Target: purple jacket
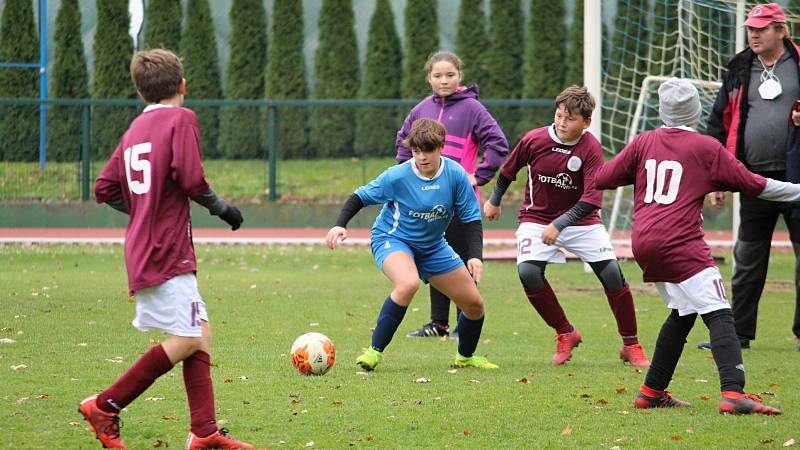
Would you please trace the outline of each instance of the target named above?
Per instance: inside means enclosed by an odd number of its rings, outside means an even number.
[[[414,121],[421,118],[435,119],[444,124],[447,131],[443,155],[460,163],[469,175],[474,173],[478,186],[488,183],[502,164],[509,152],[507,139],[493,117],[477,99],[479,92],[477,84],[467,88],[461,87],[449,97],[439,97],[434,94],[424,99],[411,110],[397,134],[396,142],[397,154],[396,159],[399,164],[412,158],[411,150],[402,142],[406,139]],[[484,149],[482,161],[477,165],[478,146]]]

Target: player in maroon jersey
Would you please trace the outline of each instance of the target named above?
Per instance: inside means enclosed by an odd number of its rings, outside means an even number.
[[[638,135],[617,156],[598,171],[595,180],[597,189],[610,189],[634,183],[634,203],[632,242],[635,259],[642,269],[644,281],[655,283],[659,293],[671,311],[658,336],[652,362],[634,403],[637,408],[666,407],[690,407],[689,403],[672,398],[667,390],[688,335],[699,314],[709,329],[712,353],[719,372],[721,391],[719,411],[723,413],[776,415],[780,410],[762,404],[759,397],[744,393],[745,375],[740,345],[736,335],[733,318],[720,273],[704,240],[702,208],[706,194],[717,191],[739,191],[753,197],[776,201],[796,201],[800,199],[800,185],[776,181],[752,173],[715,139],[697,133],[692,127],[698,123],[701,111],[697,89],[687,80],[672,78],[659,87],[659,110],[664,126]]]
[[[517,265],[519,276],[529,301],[549,326],[555,329],[557,345],[552,365],[561,365],[572,357],[572,349],[582,343],[582,336],[568,320],[544,274],[547,262],[566,262],[560,248],[567,249],[589,264],[603,286],[623,341],[619,354],[622,360],[636,366],[647,367],[649,362],[638,340],[635,310],[632,295],[619,266],[608,235],[601,221],[599,210],[602,205],[602,192],[594,188],[593,177],[603,162],[601,146],[595,137],[587,131],[595,104],[594,99],[585,87],[570,86],[555,99],[555,119],[552,125],[531,130],[521,140],[501,168],[492,196],[484,205],[484,214],[490,220],[497,220],[501,213],[501,198],[521,168],[527,166],[528,170],[524,200],[519,210],[519,227],[516,234],[518,250]]]
[[[227,435],[227,429],[218,429],[215,418],[213,387],[210,372],[210,345],[211,333],[205,305],[197,289],[195,254],[191,236],[190,199],[199,203],[237,230],[243,221],[241,212],[218,197],[206,182],[200,155],[198,122],[193,111],[182,107],[186,86],[181,61],[174,53],[160,49],[134,53],[130,66],[132,79],[139,94],[148,104],[143,113],[134,119],[96,181],[95,194],[98,203],[106,203],[130,216],[125,239],[125,258],[130,292],[136,298],[136,315],[132,325],[141,330],[160,330],[168,335],[164,342],[150,349],[109,388],[82,401],[79,409],[105,448],[125,448],[119,434],[119,412],[139,396],[158,378],[168,372],[179,362],[183,361],[183,375],[191,417],[191,429],[186,447],[190,449],[211,448],[254,448]]]

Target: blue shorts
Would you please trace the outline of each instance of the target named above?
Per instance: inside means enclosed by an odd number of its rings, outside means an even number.
[[[451,272],[464,265],[458,254],[454,251],[443,237],[439,241],[422,248],[410,245],[389,234],[371,238],[372,252],[378,267],[382,270],[383,262],[388,255],[397,251],[402,251],[410,255],[414,260],[420,278],[427,283],[428,277]]]

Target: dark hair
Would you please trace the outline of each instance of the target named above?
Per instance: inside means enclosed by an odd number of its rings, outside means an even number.
[[[413,150],[418,150],[424,152],[431,152],[444,147],[446,131],[444,125],[437,121],[432,119],[419,119],[413,122],[408,136],[404,143]]]
[[[183,78],[183,68],[179,57],[174,53],[165,49],[152,49],[152,50],[136,52],[132,58],[130,66],[131,78],[137,90],[143,99],[149,103],[156,103],[164,99],[174,97]]]
[[[441,50],[431,54],[428,58],[425,64],[424,68],[427,74],[430,74],[432,70],[432,67],[435,63],[443,61],[450,62],[456,69],[460,73],[462,72],[461,65],[462,67],[462,62],[460,58],[454,53],[449,51]]]
[[[572,85],[563,90],[556,98],[555,103],[556,108],[564,106],[568,113],[580,113],[583,118],[590,118],[595,107],[595,100],[586,87]]]

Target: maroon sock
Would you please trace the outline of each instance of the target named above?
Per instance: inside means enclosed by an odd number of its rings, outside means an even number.
[[[115,383],[100,394],[97,399],[97,406],[105,412],[116,413],[128,405],[147,389],[156,379],[170,370],[173,366],[162,346],[158,345],[152,348],[140,357]]]
[[[555,329],[558,334],[571,333],[574,329],[567,319],[565,314],[557,299],[555,294],[548,282],[546,280],[544,286],[539,290],[535,292],[524,289],[529,301],[548,325]]]
[[[206,437],[217,431],[212,380],[210,373],[210,355],[203,351],[199,350],[183,361],[183,377],[190,410],[191,422],[191,432],[197,437]]]
[[[623,287],[615,291],[605,291],[609,305],[616,320],[619,333],[623,340],[623,345],[633,345],[638,344],[636,315],[632,295],[628,284],[625,284]]]

